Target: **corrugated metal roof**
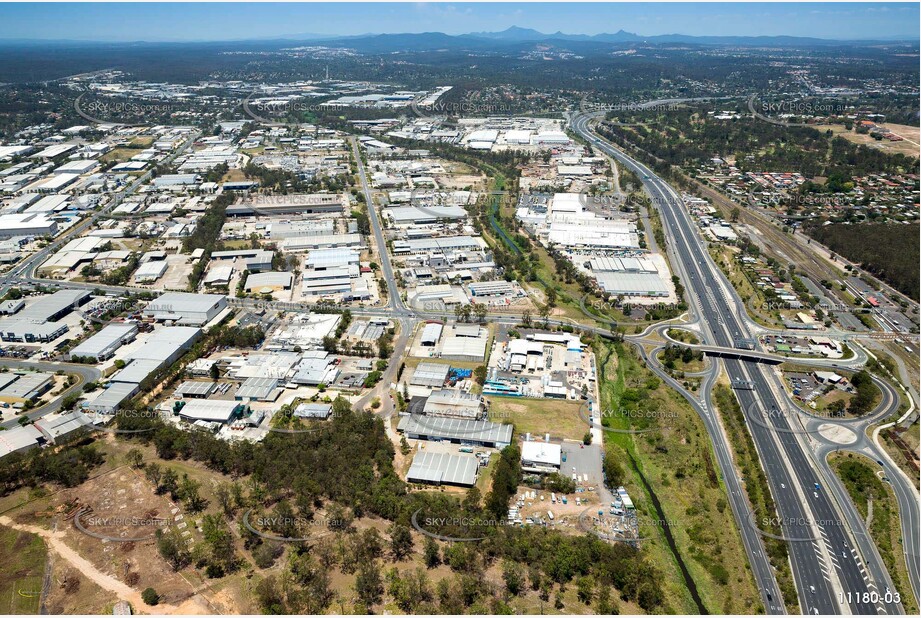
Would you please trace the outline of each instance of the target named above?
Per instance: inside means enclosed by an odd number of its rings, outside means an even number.
[[[110,323],[97,333],[70,351],[71,357],[78,356],[88,356],[95,357],[106,352],[111,348],[120,346],[126,338],[133,336],[138,330],[137,325],[133,323]]]
[[[274,391],[278,388],[279,380],[274,378],[258,377],[252,377],[244,381],[234,396],[238,399],[252,399],[261,400],[270,398]]]
[[[293,274],[289,272],[265,272],[261,273],[256,273],[248,275],[245,286],[247,290],[265,287],[272,287],[276,286],[291,287],[293,280]]]
[[[441,386],[447,377],[450,367],[449,365],[443,364],[424,362],[420,362],[416,368],[410,381],[410,384],[424,386]]]
[[[0,394],[5,397],[20,398],[26,398],[34,396],[35,391],[45,386],[49,381],[53,380],[53,374],[41,372],[21,374],[18,379],[4,387]]]
[[[69,435],[75,432],[87,429],[89,423],[84,421],[79,417],[77,412],[71,412],[63,414],[51,414],[35,421],[34,425],[51,441],[54,442],[58,439]]]
[[[406,479],[411,482],[442,483],[471,486],[476,482],[478,463],[475,457],[444,453],[418,452],[414,458]]]
[[[42,435],[33,425],[27,425],[22,427],[17,427],[4,431],[0,432],[0,457],[38,445],[38,439],[42,439]]]
[[[206,397],[212,392],[216,385],[216,382],[206,381],[193,381],[189,380],[182,383],[176,391],[176,393],[183,396],[190,395],[196,395]]]
[[[480,326],[476,324],[465,324],[461,323],[454,326],[454,331],[455,335],[465,337],[478,337],[480,334]]]
[[[494,423],[489,421],[480,421],[439,417],[411,416],[403,416],[400,421],[398,427],[399,431],[436,438],[476,442],[493,442],[510,444],[512,436],[512,425]]]
[[[433,344],[437,343],[440,338],[443,328],[441,324],[432,322],[425,325],[421,338],[421,342],[424,344],[429,343]]]
[[[470,358],[482,359],[485,355],[487,343],[487,337],[452,336],[445,340],[442,349],[442,357],[463,359]]]
[[[112,382],[139,384],[149,375],[160,367],[164,361],[151,359],[135,359],[128,363],[127,366],[112,376]]]
[[[37,323],[45,322],[53,316],[69,307],[75,307],[90,297],[90,293],[83,290],[59,290],[53,294],[42,297],[18,313],[17,319],[33,321]]]
[[[186,419],[211,421],[228,422],[232,415],[243,405],[235,401],[213,400],[199,400],[193,399],[180,409],[180,416]]]
[[[668,294],[669,290],[667,283],[658,274],[634,272],[619,272],[601,271],[594,273],[599,285],[607,292],[611,294],[663,295]]]
[[[93,401],[84,406],[89,409],[104,412],[108,412],[117,408],[123,401],[131,396],[138,391],[138,384],[125,382],[113,382]]]
[[[332,404],[302,403],[297,406],[293,414],[297,417],[304,418],[325,418],[329,417],[332,411]]]

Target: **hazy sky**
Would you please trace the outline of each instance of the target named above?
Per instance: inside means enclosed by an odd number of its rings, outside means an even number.
[[[440,31],[452,34],[480,31],[499,31],[514,25],[549,32],[594,34],[622,29],[644,35],[680,33],[694,35],[789,35],[844,39],[906,38],[919,39],[919,3],[498,3],[453,3],[159,3],[143,4],[115,3],[81,4],[5,3],[0,6],[0,39],[69,39],[127,41],[221,40],[283,37],[300,34],[354,34]]]

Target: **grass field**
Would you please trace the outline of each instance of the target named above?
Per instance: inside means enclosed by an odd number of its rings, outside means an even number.
[[[139,136],[132,139],[129,145],[132,148],[138,149],[142,149],[150,147],[154,142],[155,137],[151,136]]]
[[[132,157],[137,155],[141,151],[131,148],[116,148],[111,151],[101,156],[100,160],[104,162],[114,161],[119,162],[123,162],[128,160]]]
[[[5,556],[4,567],[0,573],[0,611],[4,614],[38,614],[47,552],[44,542],[36,535],[21,532],[0,526],[0,555]]]
[[[236,168],[228,170],[221,180],[221,182],[229,182],[246,181],[247,178],[242,169]]]
[[[889,455],[908,476],[913,481],[915,488],[919,487],[919,480],[917,471],[911,464],[913,461],[909,459],[909,455],[900,448],[900,444],[896,444],[893,440],[893,434],[888,430],[881,433],[883,438],[882,442],[884,447]],[[910,449],[916,452],[921,441],[921,430],[917,421],[896,436],[907,445]]]
[[[770,311],[765,309],[767,302],[761,291],[752,284],[748,274],[740,265],[736,258],[739,252],[727,246],[710,246],[710,252],[711,256],[724,273],[745,303],[746,311],[752,319],[763,325],[771,327],[783,327],[783,320],[780,311]]]
[[[870,523],[869,530],[898,592],[907,615],[917,615],[919,605],[913,594],[908,579],[907,567],[904,559],[898,508],[894,495],[890,487],[880,479],[876,473],[878,466],[870,460],[859,455],[849,453],[845,455],[836,455],[830,458],[830,462],[842,481],[861,516],[867,518],[872,502],[872,519]]]
[[[679,394],[666,386],[645,367],[630,349],[605,342],[595,345],[601,384],[601,410],[643,409],[655,411],[655,417],[647,427],[654,430],[637,434],[604,432],[606,456],[617,458],[624,471],[624,485],[636,504],[638,515],[654,522],[661,519],[652,502],[657,495],[676,546],[674,554],[670,548],[662,528],[651,524],[640,528],[642,535],[652,537],[641,546],[662,574],[661,585],[667,599],[667,613],[695,613],[700,611],[691,594],[690,587],[695,586],[706,612],[748,614],[762,612],[760,597],[751,576],[743,547],[711,449],[709,438],[701,420]],[[625,417],[610,416],[608,423],[621,428],[633,427]],[[680,570],[675,553],[685,565],[692,584],[687,584]]]
[[[743,481],[749,504],[756,517],[764,518],[774,516],[776,510],[755,445],[747,426],[745,417],[737,398],[728,386],[728,378],[721,372],[721,382],[714,390],[715,401],[729,440],[735,455],[736,466]],[[788,612],[795,613],[799,608],[798,600],[788,557],[787,543],[764,536],[763,541]],[[767,530],[775,534],[779,534],[779,526]]]
[[[251,241],[247,239],[239,239],[237,240],[232,240],[222,241],[227,250],[250,249]]]
[[[891,142],[885,139],[877,140],[868,134],[860,134],[841,125],[836,124],[830,125],[816,125],[815,128],[824,132],[830,130],[835,136],[839,136],[853,143],[879,149],[890,154],[900,153],[912,157],[917,157],[919,140],[919,127],[891,124],[887,123],[883,125],[897,135],[903,137],[903,141]]]
[[[677,328],[668,329],[667,333],[670,338],[693,345],[699,344],[699,338],[693,333],[689,331]]]
[[[491,403],[489,415],[492,422],[513,423],[516,433],[522,435],[529,432],[536,435],[550,433],[553,438],[567,438],[581,440],[587,429],[586,421],[580,418],[579,411],[584,402],[549,399],[537,399],[506,397],[487,397]]]

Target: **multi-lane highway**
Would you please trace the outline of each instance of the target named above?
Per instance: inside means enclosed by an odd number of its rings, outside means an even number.
[[[710,259],[676,193],[653,172],[598,137],[590,128],[588,115],[574,115],[571,126],[595,146],[638,175],[662,217],[673,263],[689,294],[691,320],[682,324],[700,332],[708,352],[722,355],[722,364],[733,381],[751,383],[752,390],[737,390],[774,496],[789,552],[802,610],[807,613],[897,613],[902,610],[898,603],[875,602],[874,593],[884,596],[891,583],[879,555],[855,510],[823,458],[833,446],[816,438],[816,429],[800,416],[786,413],[783,390],[773,371],[755,361],[773,359],[759,350],[749,354],[735,348],[737,338],[749,339],[762,329],[751,321],[741,300]],[[752,519],[744,488],[744,480],[737,477],[730,447],[710,397],[721,362],[714,356],[702,378],[701,397],[690,394],[660,369],[643,348],[645,333],[629,337],[649,362],[649,366],[689,401],[703,420],[710,436],[753,573],[768,613],[785,613],[775,576],[764,549],[765,527]],[[401,355],[417,319],[451,317],[408,308],[401,299],[357,143],[352,139],[352,147],[389,297],[385,306],[354,309],[354,314],[387,316],[398,321],[401,328],[392,359],[380,385],[358,403],[363,406],[380,396],[384,407],[378,411],[387,417],[393,409],[386,393],[395,376]],[[2,288],[21,280],[38,284],[32,270],[62,241],[31,257],[0,281]],[[918,521],[917,493],[894,483],[903,517],[903,525]],[[853,450],[883,459],[874,444],[865,439],[863,422]],[[69,235],[80,232],[144,181],[139,180]],[[115,292],[138,291],[131,288],[55,281],[62,287],[89,287]],[[493,315],[489,321],[516,324],[521,316]],[[232,299],[233,305],[254,308],[260,303],[250,299]],[[581,330],[608,335],[604,328],[571,323]],[[906,542],[917,541],[917,530],[906,532]],[[853,363],[859,364],[866,358],[859,352]],[[728,358],[734,350],[741,358]]]
[[[808,446],[798,418],[782,411],[789,409],[782,402],[775,376],[758,363],[724,358],[723,363],[731,381],[752,383],[752,390],[737,390],[736,394],[745,413],[775,500],[797,587],[802,611],[809,613],[901,613],[900,603],[882,601],[892,584],[850,501],[839,502],[827,492],[825,472]],[[673,257],[697,314],[707,343],[726,348],[734,347],[737,338],[753,338],[743,304],[709,256],[675,191],[652,171],[615,148],[591,131],[589,115],[575,115],[572,126],[581,136],[642,178],[644,186],[661,215]],[[711,383],[705,382],[705,421],[713,409],[709,388]],[[750,552],[759,586],[769,584],[758,576],[760,560]],[[750,538],[748,531],[760,527],[749,519],[749,526],[743,526],[743,536]],[[853,523],[860,529],[851,531],[849,523]],[[723,446],[714,440],[717,451]]]

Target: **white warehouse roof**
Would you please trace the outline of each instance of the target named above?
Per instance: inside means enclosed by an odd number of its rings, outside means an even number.
[[[542,465],[548,465],[558,467],[561,465],[561,445],[538,441],[524,441],[521,446],[521,460]]]
[[[222,422],[229,422],[232,417],[243,405],[236,401],[197,399],[192,399],[181,408],[179,413],[182,418],[193,421],[198,420]]]

